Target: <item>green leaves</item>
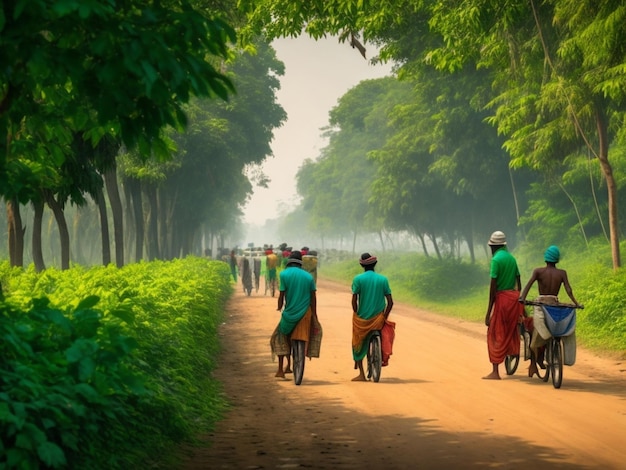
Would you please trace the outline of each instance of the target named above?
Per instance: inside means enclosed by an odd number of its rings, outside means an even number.
[[[0,465],[7,469],[47,467],[52,468],[94,468],[121,469],[155,460],[174,443],[190,437],[217,417],[222,403],[210,374],[218,348],[217,333],[223,304],[230,292],[229,270],[224,263],[191,258],[170,263],[159,262],[131,265],[121,269],[111,267],[86,270],[77,267],[64,271],[49,270],[42,274],[7,269],[7,263],[0,264],[6,301],[0,304],[0,377]]]

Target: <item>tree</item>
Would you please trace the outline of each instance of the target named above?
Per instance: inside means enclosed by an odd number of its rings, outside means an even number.
[[[94,145],[106,134],[111,134],[130,148],[137,146],[145,156],[154,152],[163,155],[167,149],[161,133],[165,126],[181,128],[187,123],[181,106],[193,95],[226,98],[233,90],[232,84],[216,65],[228,56],[228,43],[235,40],[234,30],[218,18],[199,9],[197,5],[186,1],[149,5],[130,0],[112,3],[87,3],[70,0],[42,0],[37,2],[18,1],[5,5],[0,12],[0,59],[6,70],[0,77],[0,184],[3,198],[11,202],[9,210],[31,199],[40,185],[36,174],[52,160],[59,167],[70,151],[71,133],[81,133]],[[19,240],[10,253],[18,260]],[[10,227],[10,232],[19,237],[20,227]],[[12,214],[10,221],[19,220]]]
[[[624,43],[626,32],[623,27],[626,11],[622,2],[606,1],[601,2],[560,0],[542,3],[519,1],[506,4],[486,0],[480,5],[440,3],[431,25],[445,38],[444,45],[432,55],[441,69],[459,67],[472,58],[480,66],[494,70],[494,88],[499,93],[494,101],[495,115],[492,121],[507,138],[506,145],[514,166],[525,166],[549,172],[569,155],[578,153],[584,145],[596,156],[603,172],[607,187],[609,228],[614,269],[620,266],[617,187],[609,157],[610,144],[615,138],[623,118],[626,78],[623,66],[626,57]]]

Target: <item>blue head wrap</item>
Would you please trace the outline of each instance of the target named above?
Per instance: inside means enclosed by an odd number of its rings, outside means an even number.
[[[544,260],[547,262],[558,263],[560,258],[560,252],[557,246],[553,245],[546,249],[544,256]]]

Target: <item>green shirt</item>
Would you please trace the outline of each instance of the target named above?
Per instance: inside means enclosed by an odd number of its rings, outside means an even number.
[[[388,279],[384,276],[372,270],[368,270],[358,275],[353,279],[352,288],[352,293],[358,295],[358,309],[357,316],[364,319],[369,319],[374,317],[385,309],[386,305],[386,295],[391,295],[391,290],[389,286]]]
[[[280,285],[279,290],[285,293],[285,306],[281,316],[281,320],[278,326],[282,334],[290,334],[297,324],[305,315],[311,303],[311,293],[316,290],[315,282],[311,274],[299,267],[291,266],[280,272]]]
[[[520,274],[516,260],[508,251],[505,246],[495,252],[491,261],[490,272],[490,277],[497,280],[497,291],[506,290],[512,290],[516,289],[516,282],[517,278]]]

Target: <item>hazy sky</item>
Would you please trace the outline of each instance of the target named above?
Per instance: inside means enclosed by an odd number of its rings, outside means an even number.
[[[272,145],[274,156],[263,165],[264,171],[271,179],[268,189],[256,188],[251,200],[244,210],[245,220],[248,224],[262,225],[266,219],[276,218],[281,212],[286,212],[297,205],[296,176],[299,167],[306,158],[316,159],[326,143],[322,137],[320,129],[327,126],[329,111],[336,105],[339,98],[362,80],[387,76],[390,72],[390,65],[372,65],[347,43],[339,43],[335,37],[316,41],[305,36],[294,39],[280,39],[273,44],[279,58],[285,65],[285,74],[281,79],[281,88],[276,95],[287,114],[287,120],[281,128],[275,130]],[[373,45],[368,47],[368,60],[374,53]]]

